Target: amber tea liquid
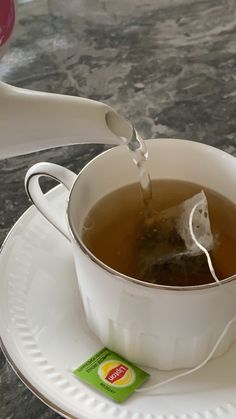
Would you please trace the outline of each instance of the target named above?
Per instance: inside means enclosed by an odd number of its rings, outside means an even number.
[[[104,197],[94,206],[88,215],[89,223],[93,228],[89,229],[83,228],[83,241],[90,251],[105,264],[119,272],[141,280],[159,284],[177,286],[196,285],[214,282],[212,277],[207,267],[206,261],[202,259],[204,268],[198,275],[194,275],[195,260],[183,271],[175,272],[166,265],[159,276],[154,278],[149,278],[140,277],[137,268],[137,263],[139,255],[139,247],[141,236],[140,228],[143,224],[145,213],[145,206],[140,189],[140,185],[136,183],[117,190]],[[154,209],[163,210],[179,204],[203,190],[207,198],[211,228],[216,244],[211,253],[214,266],[219,279],[223,279],[236,273],[236,260],[235,256],[236,242],[236,206],[224,197],[209,189],[193,183],[173,180],[153,180],[152,185],[152,205]]]

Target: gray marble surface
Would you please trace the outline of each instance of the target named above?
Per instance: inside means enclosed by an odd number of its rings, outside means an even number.
[[[18,7],[18,23],[8,51],[0,63],[0,79],[20,87],[81,96],[104,101],[129,118],[145,138],[171,137],[192,139],[216,146],[236,156],[236,120],[235,115],[236,91],[236,1],[172,0],[44,0],[28,1],[20,0]],[[55,149],[1,161],[0,166],[1,205],[0,210],[0,241],[2,241],[13,224],[29,205],[23,186],[24,173],[33,163],[45,160],[59,163],[78,172],[82,166],[94,156],[103,150],[105,146],[81,145]],[[0,419],[42,419],[59,417],[34,397],[18,379],[1,354],[0,359]]]

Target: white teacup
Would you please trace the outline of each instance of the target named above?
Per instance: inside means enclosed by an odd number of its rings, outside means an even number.
[[[222,287],[215,283],[191,287],[170,287],[142,282],[114,271],[99,260],[86,248],[81,238],[83,222],[90,209],[105,195],[125,185],[139,181],[137,169],[132,162],[126,146],[119,146],[103,153],[94,159],[77,175],[62,167],[49,163],[39,163],[32,167],[26,175],[26,189],[31,199],[46,218],[71,241],[81,295],[88,324],[104,345],[136,363],[143,365],[166,370],[195,366],[206,358],[227,323],[236,314],[236,282],[234,277],[222,281]],[[214,190],[232,201],[236,204],[236,162],[235,158],[213,147],[190,141],[171,139],[160,139],[147,141],[149,153],[148,165],[152,179],[173,179],[194,182]],[[53,212],[42,192],[38,182],[39,176],[49,176],[64,184],[70,192],[67,210],[67,223]],[[222,355],[236,338],[236,328],[231,327],[224,340],[214,356]]]

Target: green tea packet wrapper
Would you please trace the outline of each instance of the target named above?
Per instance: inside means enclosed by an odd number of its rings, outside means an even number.
[[[124,401],[134,392],[136,388],[140,387],[143,383],[150,375],[149,374],[123,358],[119,355],[106,348],[105,347],[91,357],[73,372],[75,376],[80,378],[83,381],[99,390],[117,402],[120,403]]]

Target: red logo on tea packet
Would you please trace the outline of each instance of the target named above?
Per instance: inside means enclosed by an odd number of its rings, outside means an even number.
[[[102,380],[106,383],[118,388],[121,387],[126,387],[131,385],[134,381],[136,376],[134,370],[128,365],[118,360],[112,359],[114,360],[109,360],[102,363],[99,368],[98,370],[98,374]]]
[[[106,376],[104,378],[111,383],[113,383],[118,380],[124,377],[124,376],[128,370],[128,369],[125,365],[121,364],[116,367],[110,370]]]

